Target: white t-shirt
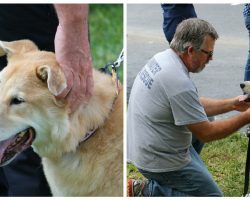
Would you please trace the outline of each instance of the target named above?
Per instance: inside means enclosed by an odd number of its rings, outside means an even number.
[[[168,49],[163,52],[156,54],[143,68],[139,73],[136,78],[133,85],[130,96],[127,115],[127,149],[128,160],[141,169],[152,172],[166,172],[180,169],[189,163],[190,159],[189,150],[191,143],[191,132],[187,129],[185,125],[204,121],[208,120],[203,107],[200,103],[196,87],[190,78],[188,71],[186,67],[176,53],[172,49]]]

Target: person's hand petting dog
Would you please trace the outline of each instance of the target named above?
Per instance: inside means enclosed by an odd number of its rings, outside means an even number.
[[[236,97],[235,96],[234,105],[235,110],[240,111],[238,112],[243,112],[250,108],[250,102],[249,104],[250,98],[250,96],[246,94],[244,95],[240,95]]]
[[[88,5],[55,5],[56,9],[59,19],[59,26],[58,26],[55,38],[55,50],[56,58],[64,73],[67,81],[67,88],[56,98],[62,99],[66,99],[70,106],[70,111],[73,112],[79,107],[80,103],[84,102],[86,104],[92,96],[94,83],[93,84],[92,65],[92,59],[89,45],[88,34]]]
[[[240,86],[244,94],[242,96],[241,94],[240,101],[248,102],[249,104],[250,100],[250,89],[249,91],[250,86],[249,88],[250,83],[249,81],[245,81],[241,83],[240,82]]]

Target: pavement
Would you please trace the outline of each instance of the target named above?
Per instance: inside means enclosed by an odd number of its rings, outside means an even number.
[[[214,98],[230,98],[242,94],[239,84],[243,81],[245,65],[249,47],[248,33],[245,27],[244,20],[242,12],[243,8],[242,4],[238,5],[224,4],[194,4],[197,15],[199,18],[209,21],[215,28],[219,35],[219,39],[216,41],[213,59],[200,74],[190,74],[199,91],[199,95]],[[159,4],[128,4],[127,7],[127,100],[128,100],[133,82],[137,74],[140,70],[151,57],[158,52],[162,51],[169,47],[162,30],[162,11]],[[231,114],[221,115],[217,118],[224,118],[237,113],[232,111]]]

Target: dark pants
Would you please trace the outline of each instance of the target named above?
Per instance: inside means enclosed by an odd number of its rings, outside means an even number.
[[[9,165],[0,168],[0,196],[51,196],[51,193],[48,184],[44,175],[43,170],[41,163],[41,160],[37,154],[33,152],[32,148],[29,148],[23,152],[16,157]]]
[[[247,60],[245,68],[244,79],[244,81],[249,81],[250,79],[250,11],[244,14],[245,26],[248,32],[249,39],[248,43],[249,41],[249,48]]]
[[[10,4],[12,5],[4,4],[0,4],[0,40],[5,41],[10,41],[22,39],[31,39],[41,50],[54,51],[54,38],[58,22],[58,20],[53,5],[45,4]],[[51,196],[51,193],[48,184],[44,175],[41,160],[37,154],[33,152],[31,147],[20,154],[8,165],[0,168],[0,196]],[[0,71],[6,66],[6,57],[0,57]]]
[[[197,16],[195,12],[194,6],[191,4],[163,4],[161,5],[163,12],[163,31],[167,40],[170,43],[172,41],[174,34],[176,30],[177,25],[184,20],[190,18],[196,18]]]

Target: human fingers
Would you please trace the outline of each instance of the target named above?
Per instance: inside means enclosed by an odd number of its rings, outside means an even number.
[[[94,87],[94,83],[93,78],[92,71],[87,75],[86,80],[86,91],[85,95],[86,101],[87,102],[89,101],[93,94]]]
[[[239,98],[239,102],[249,102],[250,98],[250,95],[248,94],[244,94],[246,95],[240,95]]]
[[[71,90],[73,86],[74,78],[74,74],[72,70],[71,69],[62,67],[62,69],[64,73],[67,83],[67,87],[57,96],[55,97],[58,99],[65,99],[67,95],[68,95]]]
[[[85,82],[86,80],[82,78],[83,77],[79,74],[75,74],[75,77],[73,86],[70,92],[67,96],[66,98],[68,102],[70,107],[70,111],[71,113],[76,111],[78,107],[82,104],[84,104],[86,89],[86,84]]]

